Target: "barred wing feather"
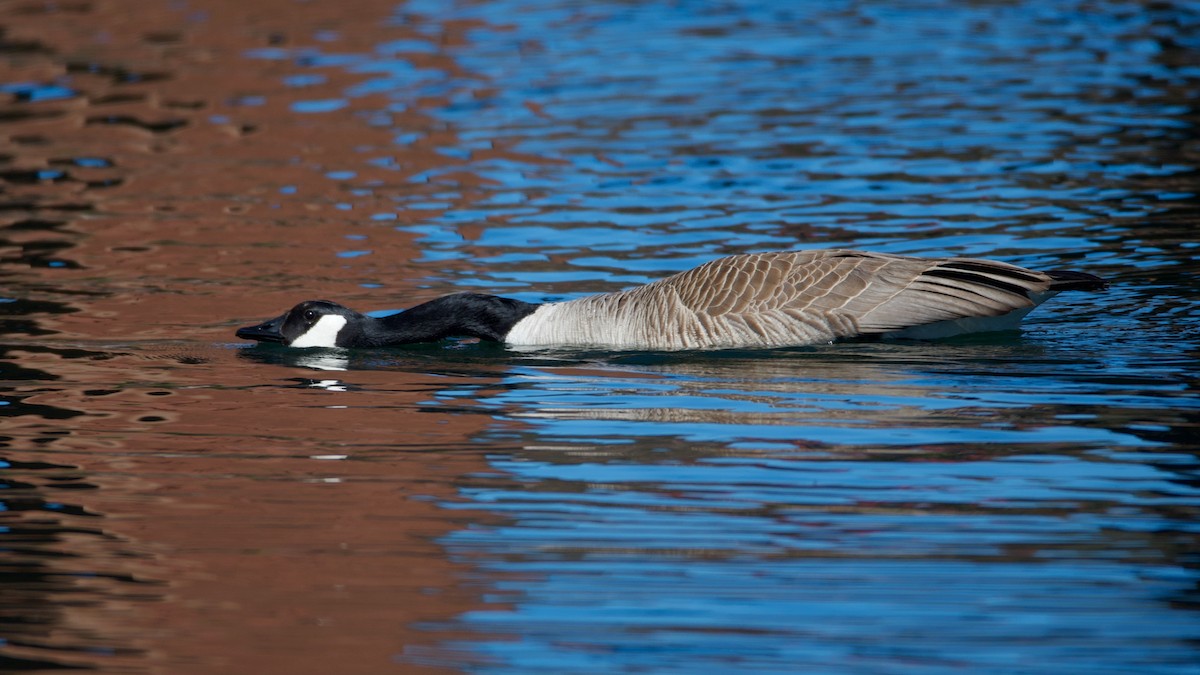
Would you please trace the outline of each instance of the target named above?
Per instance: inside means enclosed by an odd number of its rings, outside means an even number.
[[[965,258],[923,259],[847,250],[763,253],[723,258],[648,286],[660,285],[677,295],[680,304],[695,316],[695,320],[722,333],[755,334],[763,344],[795,344],[802,341],[891,332],[918,325],[967,317],[996,316],[1035,305],[1027,293],[1050,290],[1050,276],[997,262]]]

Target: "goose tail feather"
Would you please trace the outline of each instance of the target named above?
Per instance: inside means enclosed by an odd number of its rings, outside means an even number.
[[[1064,270],[1052,270],[1044,273],[1051,278],[1050,289],[1054,291],[1069,291],[1073,290],[1084,291],[1101,291],[1107,289],[1109,283],[1100,277],[1084,272]]]

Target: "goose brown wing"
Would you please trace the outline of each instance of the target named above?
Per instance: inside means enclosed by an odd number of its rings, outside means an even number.
[[[847,250],[764,253],[724,258],[658,282],[670,288],[703,325],[737,324],[765,337],[771,342],[782,342],[795,337],[812,337],[815,330],[833,337],[887,332],[944,320],[973,316],[995,316],[1034,304],[1027,293],[1048,290],[1050,281],[1046,275],[1003,263],[965,258],[925,259]]]

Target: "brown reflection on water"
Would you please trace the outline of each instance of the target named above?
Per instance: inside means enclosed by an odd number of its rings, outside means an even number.
[[[404,183],[405,176],[454,162],[432,149],[445,136],[418,112],[391,112],[388,124],[366,124],[360,112],[384,107],[368,96],[318,116],[293,113],[293,101],[341,98],[353,79],[339,68],[317,69],[325,81],[296,91],[281,80],[297,68],[290,60],[247,59],[247,49],[320,46],[338,53],[368,52],[379,42],[412,36],[386,20],[394,3],[378,0],[326,3],[201,1],[185,3],[13,3],[0,6],[0,81],[66,85],[72,92],[40,99],[17,92],[0,103],[0,272],[15,303],[2,306],[5,375],[2,454],[14,487],[6,496],[31,508],[6,514],[5,524],[30,535],[22,552],[37,569],[12,582],[18,598],[1,608],[10,641],[0,654],[13,667],[64,664],[179,672],[374,673],[389,669],[408,647],[427,641],[421,624],[444,621],[479,604],[478,589],[460,584],[463,567],[446,559],[437,539],[481,514],[441,510],[436,502],[455,499],[454,481],[488,467],[468,439],[491,423],[488,416],[454,414],[424,407],[446,379],[402,370],[326,374],[297,364],[259,363],[228,347],[233,326],[271,315],[308,295],[366,301],[365,281],[386,277],[391,298],[423,293],[411,235],[393,229],[408,217],[388,195],[425,188]],[[336,246],[347,233],[369,234],[370,259],[339,262]],[[423,129],[431,142],[397,150],[391,138],[405,129]],[[455,73],[457,66],[442,55],[411,54],[413,64]],[[399,152],[399,171],[371,167],[363,158]],[[499,376],[484,368],[467,376],[485,388]],[[466,26],[446,24],[443,41],[462,41]],[[394,212],[397,219],[371,228],[368,214]],[[325,174],[346,169],[357,173],[352,186]],[[474,177],[455,178],[467,192]]]
[[[65,573],[125,576],[148,585],[137,591],[151,601],[121,600],[133,591],[101,587],[102,594],[120,606],[63,604],[58,627],[96,624],[87,632],[93,641],[168,664],[172,672],[211,672],[226,666],[245,672],[331,672],[376,672],[423,638],[415,623],[443,621],[476,603],[476,590],[458,585],[459,567],[447,561],[436,539],[477,514],[449,514],[435,502],[454,498],[454,481],[485,466],[478,454],[461,449],[485,422],[425,410],[420,404],[443,384],[437,377],[407,373],[355,373],[353,392],[336,392],[308,386],[319,373],[291,368],[249,367],[226,350],[204,364],[157,363],[138,356],[118,356],[102,364],[59,362],[52,370],[70,384],[49,383],[22,402],[35,412],[47,407],[85,412],[68,420],[50,420],[38,413],[8,419],[5,431],[14,438],[6,457],[75,467],[95,489],[69,497],[88,512],[103,516],[90,522],[103,536],[69,533],[50,549],[69,558],[55,566]],[[47,636],[23,657],[74,646]],[[50,429],[58,435],[35,451],[21,450]],[[210,379],[219,376],[227,380],[218,388]],[[76,662],[58,654],[51,661]]]
[[[87,311],[45,320],[66,337],[127,339],[228,338],[228,326],[277,312],[309,293],[348,299],[363,295],[360,282],[385,280],[399,299],[415,289],[423,273],[409,262],[418,256],[410,236],[393,228],[423,215],[398,209],[390,196],[432,188],[405,182],[410,175],[456,163],[435,149],[453,141],[413,107],[379,116],[386,102],[375,96],[344,99],[345,87],[366,79],[329,66],[304,69],[325,81],[298,88],[285,86],[283,77],[299,72],[293,61],[247,58],[248,50],[319,48],[330,53],[367,53],[379,42],[413,36],[386,21],[393,3],[371,0],[336,5],[286,2],[237,3],[215,0],[185,5],[150,5],[132,13],[119,3],[82,6],[75,11],[23,10],[0,15],[7,45],[19,52],[0,64],[0,77],[6,81],[51,82],[66,75],[77,94],[64,100],[10,102],[3,153],[12,169],[30,171],[58,166],[65,178],[8,186],[7,201],[25,206],[38,219],[60,221],[70,269],[31,269],[27,281],[104,291],[106,295],[89,299]],[[372,257],[338,264],[335,254],[344,234],[368,234]],[[453,73],[459,68],[443,54],[404,54],[413,66]],[[298,114],[290,108],[295,101],[345,99],[345,108],[317,114]],[[393,144],[395,134],[421,129],[426,139],[405,148]],[[469,192],[480,179],[466,172],[454,175],[454,189]],[[460,42],[467,26],[447,22],[441,41]],[[82,167],[68,165],[77,157],[100,158],[112,166]],[[371,166],[367,157],[392,157],[398,169]],[[367,217],[388,212],[396,219],[374,225]],[[335,171],[354,171],[353,181],[326,177]],[[211,329],[202,335],[179,335],[198,326]],[[229,307],[228,293],[241,293],[238,307]],[[369,111],[380,121],[368,125],[363,116]],[[229,324],[213,325],[213,317],[228,317]],[[337,35],[332,45],[317,35]]]

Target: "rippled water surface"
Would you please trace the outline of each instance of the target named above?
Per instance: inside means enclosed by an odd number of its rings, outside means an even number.
[[[1200,14],[1190,2],[440,2],[144,1],[135,15],[120,5],[27,1],[0,6],[0,541],[0,669],[19,671],[342,673],[421,672],[1200,673],[1200,488],[1198,119]],[[672,353],[522,352],[467,340],[374,351],[284,350],[235,342],[231,331],[310,297],[330,297],[365,311],[393,311],[454,290],[479,290],[539,302],[631,287],[733,252],[828,247],[996,258],[1038,269],[1083,269],[1112,280],[1107,293],[1065,293],[1031,315],[1021,331],[930,342],[846,343],[761,352]]]

